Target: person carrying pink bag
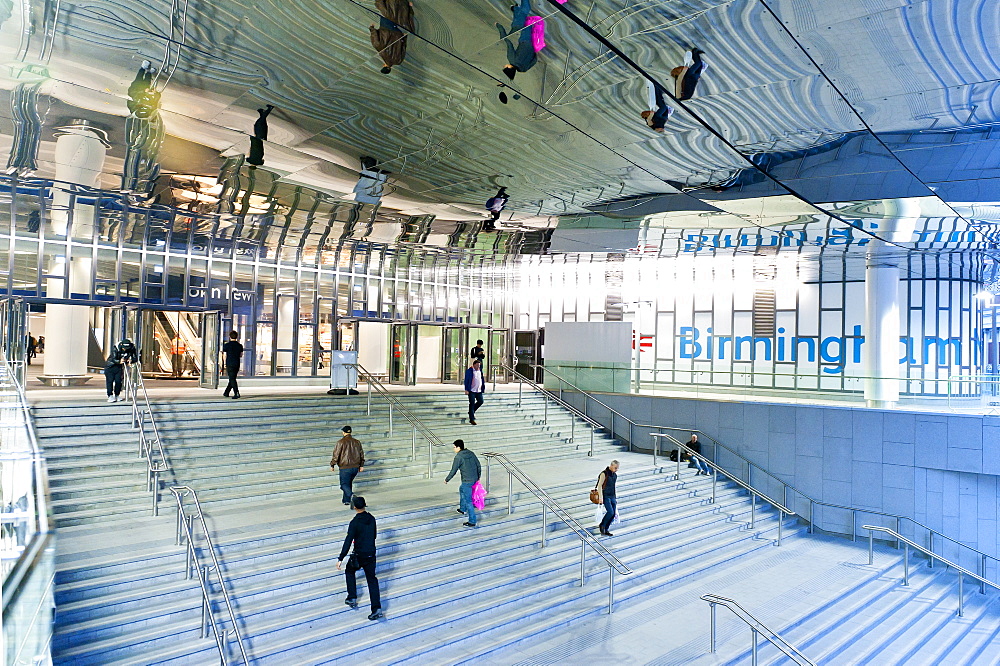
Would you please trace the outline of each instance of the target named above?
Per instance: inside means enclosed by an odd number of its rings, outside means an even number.
[[[476,510],[483,510],[485,506],[485,500],[487,495],[487,491],[482,485],[480,481],[476,481],[472,488],[472,503]]]

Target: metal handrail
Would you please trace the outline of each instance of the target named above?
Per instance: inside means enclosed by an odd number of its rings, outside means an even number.
[[[968,576],[980,582],[981,592],[985,594],[985,587],[988,585],[1000,591],[1000,584],[989,580],[941,556],[888,528],[879,526],[863,525],[863,529],[868,530],[869,536],[869,565],[874,564],[874,532],[878,531],[890,535],[898,542],[904,543],[904,586],[909,586],[909,548],[911,547],[923,553],[929,557],[931,567],[935,559],[959,572],[959,604],[957,613],[960,617],[964,615],[964,602],[963,577]]]
[[[171,471],[158,431],[146,388],[142,376],[140,368],[132,363],[126,362],[124,376],[125,374],[126,392],[132,405],[132,428],[139,430],[139,455],[146,458],[147,464],[147,489],[152,492],[153,505],[152,509],[154,517],[158,515],[158,502],[160,486],[159,474]],[[152,429],[153,440],[147,439],[144,425],[147,415]],[[154,461],[153,450],[154,443],[160,459]],[[145,408],[140,407],[139,397],[140,391]]]
[[[818,500],[800,490],[754,463],[733,449],[723,444],[711,436],[696,428],[685,428],[637,423],[584,390],[561,377],[550,369],[545,368],[545,372],[572,387],[587,400],[592,400],[605,408],[613,414],[611,424],[608,428],[611,435],[615,437],[614,416],[617,416],[629,424],[629,451],[632,447],[632,428],[641,428],[656,430],[668,430],[693,433],[705,438],[717,450],[721,448],[747,466],[748,478],[747,485],[752,485],[752,473],[755,468],[781,485],[783,489],[783,497],[787,498],[788,490],[809,502],[808,516],[799,516],[807,519],[810,534],[815,531],[814,515],[814,506],[819,506],[852,512],[852,540],[856,540],[857,513],[882,516],[896,521],[898,531],[899,525],[904,521],[928,533],[932,549],[935,536],[979,555],[983,562],[982,567],[985,573],[985,563],[987,559],[1000,563],[1000,558],[967,545],[910,517],[867,509],[837,504]],[[544,368],[530,363],[529,367]],[[588,402],[584,402],[584,412]],[[703,460],[708,460],[702,455]],[[782,500],[787,503],[787,499]]]
[[[433,446],[443,447],[447,445],[397,398],[371,373],[358,363],[344,363],[345,367],[354,367],[359,376],[363,377],[368,387],[366,415],[371,415],[371,399],[373,390],[386,400],[389,405],[389,435],[393,434],[393,417],[394,409],[399,411],[402,415],[413,427],[413,436],[411,440],[412,459],[416,460],[416,432],[419,431],[428,444],[428,478],[433,477]]]
[[[24,582],[34,568],[43,551],[50,545],[54,532],[50,501],[46,463],[38,442],[23,386],[18,380],[12,364],[4,350],[0,347],[1,367],[15,390],[24,428],[27,434],[31,463],[35,504],[35,515],[37,519],[37,530],[26,544],[10,570],[3,576],[2,589],[2,607],[4,612],[18,597]]]
[[[202,618],[200,627],[202,638],[207,637],[206,624],[211,627],[219,650],[222,665],[226,666],[227,662],[226,650],[228,630],[220,631],[212,611],[211,600],[208,585],[208,571],[215,571],[240,653],[244,664],[248,666],[252,663],[247,654],[227,586],[201,506],[195,491],[187,486],[173,486],[169,489],[174,494],[177,505],[177,545],[186,545],[185,577],[190,579],[192,564],[197,575],[202,593]],[[211,556],[212,566],[207,565],[203,567],[198,564],[194,543],[193,522],[196,518],[200,522],[206,544],[206,548]],[[195,508],[195,514],[185,514],[183,497],[191,495]]]
[[[712,496],[709,503],[714,504],[716,499],[716,487],[718,474],[720,473],[734,483],[747,490],[751,497],[751,515],[749,529],[755,529],[756,507],[756,498],[760,498],[770,504],[779,511],[778,531],[776,545],[781,546],[783,525],[786,516],[796,516],[796,512],[762,492],[757,490],[712,461],[708,460],[703,456],[671,436],[664,434],[653,434],[654,437],[661,437],[670,439],[677,445],[679,450],[685,451],[692,455],[696,456],[713,470],[712,479]],[[680,470],[681,456],[680,453],[677,457],[677,470],[674,478],[680,481]]]
[[[597,430],[604,430],[604,426],[600,423],[547,389],[520,373],[513,366],[507,366],[501,361],[497,364],[510,373],[512,378],[518,380],[518,408],[522,404],[522,384],[526,383],[545,397],[544,407],[543,422],[547,424],[548,408],[548,400],[551,400],[577,417],[585,421],[591,427],[589,457],[594,455],[594,435]],[[571,419],[571,426],[570,441],[575,443],[575,431],[576,419]]]
[[[522,374],[512,367],[507,366],[500,362],[499,365],[518,379],[518,383],[526,383],[536,390],[544,394],[550,399],[582,419],[586,421],[594,427],[603,430],[604,428],[603,424],[590,417],[576,407],[570,404],[547,389]],[[543,366],[531,366],[534,367],[545,367]]]
[[[709,593],[702,595],[701,599],[709,603],[711,618],[710,651],[713,655],[716,651],[716,606],[721,605],[733,612],[735,616],[748,625],[752,632],[752,641],[751,664],[756,666],[758,662],[757,647],[757,634],[762,634],[765,639],[794,662],[803,666],[816,666],[810,659],[776,632],[768,627],[732,599]]]
[[[547,523],[547,513],[550,509],[559,521],[564,523],[581,541],[581,578],[580,585],[583,586],[585,581],[585,566],[586,550],[588,546],[604,559],[609,568],[609,613],[613,613],[614,603],[614,572],[625,576],[634,572],[626,565],[586,528],[581,525],[575,518],[532,479],[520,469],[503,453],[483,453],[488,465],[491,460],[497,460],[508,473],[508,516],[512,513],[513,480],[517,479],[542,505],[542,535],[541,546],[545,546]],[[487,479],[487,490],[489,485],[489,473]]]

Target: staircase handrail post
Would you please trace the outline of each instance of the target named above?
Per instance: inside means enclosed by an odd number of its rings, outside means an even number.
[[[923,553],[929,557],[937,558],[944,566],[954,568],[959,575],[959,616],[963,615],[964,603],[963,579],[967,576],[979,582],[982,590],[988,585],[1000,591],[1000,583],[992,581],[940,555],[935,554],[927,548],[888,528],[872,525],[864,525],[861,527],[869,532],[871,543],[873,543],[873,533],[877,531],[885,534],[889,537],[895,539],[897,543],[902,545],[904,549],[904,584],[908,584],[908,558],[910,548]]]
[[[791,660],[802,666],[814,666],[816,665],[797,648],[786,640],[779,634],[765,625],[753,615],[732,599],[715,594],[709,593],[701,595],[700,599],[707,602],[710,608],[710,652],[714,653],[716,649],[716,613],[715,606],[720,605],[728,609],[751,629],[752,644],[751,649],[751,663],[757,663],[757,652],[760,635]]]

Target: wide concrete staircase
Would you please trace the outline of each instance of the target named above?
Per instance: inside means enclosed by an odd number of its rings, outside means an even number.
[[[479,529],[462,528],[457,509],[457,482],[442,484],[452,457],[451,447],[433,452],[430,480],[426,443],[417,438],[415,459],[410,427],[396,414],[390,436],[388,408],[378,400],[367,415],[364,397],[290,397],[161,401],[156,404],[157,419],[176,481],[196,489],[213,526],[213,535],[250,653],[261,664],[520,662],[529,646],[551,646],[552,659],[536,663],[564,663],[580,645],[559,642],[607,616],[609,569],[601,558],[585,550],[586,585],[580,586],[581,541],[563,525],[548,523],[544,548],[541,544],[542,510],[533,495],[514,485],[508,516],[507,476],[492,465],[490,494]],[[834,664],[855,645],[874,641],[884,658],[915,635],[897,630],[916,607],[904,602],[924,572],[900,593],[896,551],[880,549],[874,566],[843,565],[846,551],[859,563],[868,555],[844,541],[807,536],[793,517],[784,522],[784,546],[776,549],[777,516],[758,505],[752,530],[747,494],[720,482],[711,505],[711,480],[684,469],[680,481],[598,433],[591,459],[589,429],[567,412],[545,407],[537,396],[491,393],[475,427],[463,423],[466,401],[461,392],[403,393],[399,398],[446,442],[462,436],[476,452],[504,452],[585,525],[595,525],[595,510],[585,497],[597,474],[612,456],[623,460],[619,497],[623,523],[606,543],[635,573],[615,578],[616,621],[656,601],[652,617],[687,608],[703,592],[741,591],[757,580],[764,605],[795,589],[794,575],[759,583],[780,568],[768,564],[778,554],[793,564],[798,553],[839,573],[817,583],[819,591],[778,618],[806,654],[827,655]],[[215,641],[200,637],[200,594],[196,581],[184,578],[184,549],[175,545],[174,516],[165,492],[160,517],[153,517],[127,409],[118,404],[38,407],[35,420],[48,457],[59,535],[55,661],[69,664],[216,663]],[[337,481],[328,464],[333,443],[346,423],[363,442],[370,461],[355,484],[379,520],[379,574],[386,620],[374,623],[344,605],[344,582],[335,564],[351,513],[341,505]],[[961,655],[991,642],[982,631],[995,629],[996,604],[969,602],[964,624],[941,620],[932,631],[948,635]],[[664,642],[662,628],[642,652],[676,664],[707,658],[707,633],[682,633]],[[871,636],[841,646],[840,637],[862,629],[848,618],[870,600],[897,599],[871,618]],[[720,662],[745,660],[747,645],[733,628],[720,644]],[[932,577],[942,588],[955,579],[939,572]],[[368,600],[361,577],[362,606]]]

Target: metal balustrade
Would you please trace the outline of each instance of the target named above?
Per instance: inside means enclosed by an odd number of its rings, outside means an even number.
[[[790,659],[801,666],[815,666],[815,664],[776,632],[766,626],[734,600],[715,594],[708,593],[699,598],[709,603],[711,618],[710,641],[710,652],[714,654],[716,650],[716,606],[720,605],[732,611],[735,616],[747,624],[751,629],[752,636],[751,653],[751,662],[753,666],[758,665],[758,636],[762,635],[770,643]]]
[[[232,629],[243,664],[248,666],[252,663],[247,654],[227,586],[201,506],[195,491],[187,486],[174,486],[170,488],[175,498],[177,506],[177,521],[176,544],[185,546],[186,551],[185,568],[185,578],[190,579],[193,571],[197,578],[202,595],[200,631],[202,638],[207,638],[209,628],[213,632],[220,655],[220,663],[224,666],[231,663],[228,658],[228,629],[220,629],[219,623],[215,618],[210,587],[210,574],[215,574],[218,586],[222,594],[222,600],[232,625]],[[194,528],[200,526],[205,548],[198,549],[195,545]],[[207,551],[210,556],[211,564],[202,564],[199,560],[199,550]],[[184,501],[188,496],[193,503],[194,512],[186,513]]]
[[[549,511],[558,520],[564,523],[581,541],[580,579],[581,588],[585,583],[586,549],[589,548],[598,554],[608,566],[609,572],[608,595],[608,613],[614,613],[614,578],[616,572],[622,575],[630,575],[633,571],[626,565],[586,528],[570,515],[568,511],[557,502],[543,489],[504,455],[499,453],[484,453],[487,463],[487,490],[489,490],[489,463],[495,459],[508,473],[508,494],[507,501],[508,515],[513,514],[513,484],[516,479],[542,504],[542,521],[541,546],[545,547]]]

